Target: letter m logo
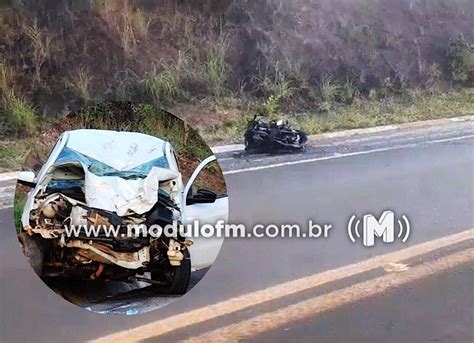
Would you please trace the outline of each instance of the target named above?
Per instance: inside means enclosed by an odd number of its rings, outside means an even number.
[[[372,214],[368,214],[363,217],[363,244],[366,246],[373,246],[375,243],[375,236],[382,237],[383,242],[390,243],[394,241],[394,212],[390,211],[384,211],[378,221]]]

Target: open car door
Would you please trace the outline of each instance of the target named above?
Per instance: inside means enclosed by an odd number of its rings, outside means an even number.
[[[182,220],[184,225],[188,224],[193,225],[196,220],[200,227],[205,224],[210,224],[214,226],[218,220],[222,220],[227,224],[228,216],[228,197],[226,191],[224,178],[215,156],[211,156],[204,160],[194,171],[184,189],[182,202],[183,206]],[[214,236],[209,238],[203,237],[201,232],[200,237],[191,237],[194,243],[190,248],[191,260],[193,268],[200,269],[212,265],[218,254],[223,242],[223,237],[218,238]]]

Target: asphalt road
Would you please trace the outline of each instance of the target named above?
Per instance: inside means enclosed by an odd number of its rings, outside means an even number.
[[[317,338],[317,342],[378,342],[467,342],[472,342],[474,335],[474,297],[473,293],[474,281],[474,273],[472,265],[467,265],[442,273],[434,275],[408,285],[351,305],[342,307],[336,310],[295,323],[291,323],[281,328],[257,335],[247,341],[251,342],[308,342],[310,337]]]
[[[305,227],[310,219],[317,223],[333,225],[327,239],[227,239],[215,264],[201,282],[182,298],[159,310],[136,316],[110,316],[87,312],[58,297],[33,274],[19,249],[12,222],[12,209],[0,210],[0,227],[4,235],[0,241],[0,270],[1,280],[0,337],[2,342],[54,342],[87,340],[168,318],[226,300],[300,278],[304,278],[418,244],[474,228],[474,131],[472,122],[454,122],[442,127],[416,129],[321,141],[304,154],[279,156],[264,155],[248,156],[241,153],[228,153],[218,156],[226,174],[230,199],[230,221],[251,224],[297,223]],[[429,341],[433,338],[455,342],[472,341],[472,260],[462,265],[455,265],[418,280],[408,272],[391,273],[402,279],[388,280],[396,284],[407,275],[407,282],[392,290],[366,297],[352,304],[338,305],[321,314],[305,311],[306,315],[295,320],[289,314],[284,325],[248,336],[240,336],[247,340],[266,341],[293,339],[300,341],[340,341],[349,338],[377,341],[389,340],[396,341]],[[412,229],[411,236],[405,244],[399,241],[389,244],[378,243],[372,248],[363,247],[359,242],[353,243],[347,238],[346,226],[350,216],[372,213],[378,216],[386,209],[408,216]],[[232,330],[238,333],[238,323],[261,316],[278,308],[302,302],[311,295],[306,292],[298,292],[281,300],[282,304],[264,304],[244,310],[229,312],[211,320],[195,319],[195,324],[187,326],[185,314],[175,331],[156,337],[164,327],[158,323],[145,338],[151,341],[171,341],[203,335],[208,331],[235,324]],[[357,280],[349,280],[356,284],[377,276],[374,271],[368,270]],[[347,286],[345,278],[329,285],[332,290]],[[420,323],[423,333],[434,333],[430,335],[416,335],[417,326],[412,323]],[[313,286],[310,291],[326,293],[331,290]],[[463,245],[456,249],[472,251],[472,244]],[[265,327],[264,322],[255,321],[253,327]],[[428,275],[425,269],[420,269],[420,275]],[[445,256],[441,250],[434,255]]]

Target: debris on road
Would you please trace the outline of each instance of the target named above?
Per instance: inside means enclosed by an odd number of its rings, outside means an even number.
[[[395,272],[401,272],[407,270],[411,268],[407,265],[402,263],[392,262],[391,262],[384,265],[383,268],[385,271],[390,273]]]

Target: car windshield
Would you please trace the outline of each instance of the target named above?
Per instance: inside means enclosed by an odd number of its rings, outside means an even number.
[[[106,164],[82,154],[72,149],[66,147],[63,149],[54,164],[61,164],[69,162],[80,162],[87,167],[88,171],[98,176],[117,176],[126,179],[130,179],[145,178],[150,172],[153,167],[157,167],[169,169],[169,165],[166,155],[140,165],[128,170],[118,170]]]

